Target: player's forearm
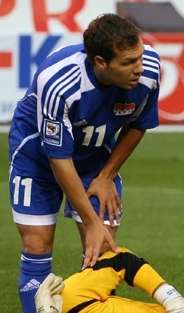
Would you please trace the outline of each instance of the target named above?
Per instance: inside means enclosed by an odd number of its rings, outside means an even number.
[[[118,142],[104,167],[101,171],[99,175],[101,177],[113,179],[117,174],[120,168],[131,154],[144,135],[145,131],[143,130],[133,129],[129,129],[124,135],[120,135],[118,139]]]
[[[68,199],[69,199],[81,217],[84,223],[88,225],[88,222],[95,221],[98,219],[90,203],[82,184],[73,164],[73,161],[70,159],[50,159],[50,163],[55,176],[58,183]]]

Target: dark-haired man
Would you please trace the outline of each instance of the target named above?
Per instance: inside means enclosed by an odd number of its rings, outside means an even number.
[[[33,82],[23,99],[18,102],[13,119],[9,137],[11,162],[10,171],[10,190],[14,221],[17,225],[22,241],[23,250],[21,256],[21,264],[19,290],[24,313],[35,313],[32,300],[36,290],[51,270],[52,252],[56,220],[64,192],[68,200],[65,209],[65,215],[74,218],[78,225],[85,252],[84,266],[94,265],[100,252],[109,247],[115,252],[116,247],[109,232],[103,223],[107,225],[113,237],[120,222],[121,210],[121,180],[118,174],[118,170],[132,152],[143,136],[146,129],[158,126],[157,102],[159,89],[159,59],[157,53],[150,47],[143,45],[139,31],[133,23],[114,14],[105,14],[92,21],[84,34],[84,44],[69,46],[56,51],[45,60],[38,69],[34,77]],[[117,143],[114,136],[120,131]]]

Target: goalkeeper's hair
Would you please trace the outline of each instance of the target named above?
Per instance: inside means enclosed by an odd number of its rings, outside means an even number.
[[[84,45],[89,59],[93,63],[95,56],[100,56],[104,58],[106,62],[110,62],[115,56],[117,49],[120,50],[131,48],[136,46],[139,41],[139,37],[141,32],[139,28],[127,18],[122,18],[115,14],[104,14],[99,16],[90,23],[88,27],[84,32],[83,37],[84,41]]]

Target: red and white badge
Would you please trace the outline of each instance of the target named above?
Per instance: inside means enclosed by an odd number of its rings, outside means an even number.
[[[116,103],[115,102],[113,111],[115,115],[120,116],[128,115],[132,114],[135,110],[136,106],[135,103],[131,102],[129,103]]]

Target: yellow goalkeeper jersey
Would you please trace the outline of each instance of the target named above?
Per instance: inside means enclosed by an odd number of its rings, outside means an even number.
[[[114,253],[110,251],[103,254],[98,260],[93,268],[88,268],[71,276],[65,280],[65,287],[62,293],[64,303],[62,313],[75,313],[79,312],[86,313],[151,313],[163,313],[164,309],[160,305],[154,304],[149,304],[116,296],[113,296],[113,292],[122,281],[125,281],[132,286],[140,284],[135,282],[140,280],[138,273],[144,269],[144,271],[151,268],[144,259],[138,257],[125,248],[120,248],[120,253]],[[154,291],[156,287],[165,281],[154,271],[150,271],[153,278],[150,282],[144,280],[142,288],[144,288],[150,295]]]

